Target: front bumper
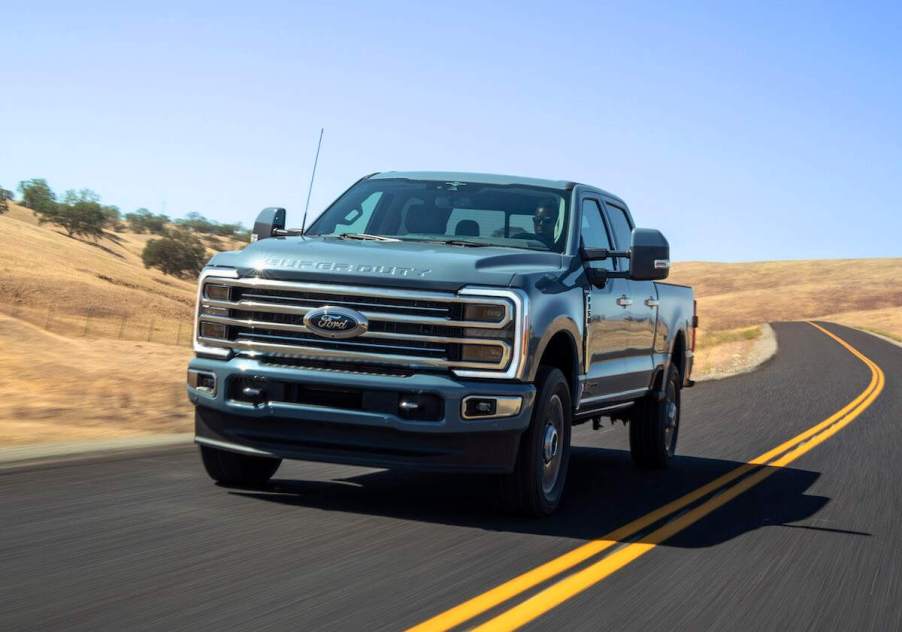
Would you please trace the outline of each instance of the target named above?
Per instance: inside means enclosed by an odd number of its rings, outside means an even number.
[[[529,425],[535,394],[532,384],[468,380],[441,373],[416,373],[406,376],[335,372],[265,364],[255,359],[234,358],[227,361],[195,357],[188,369],[212,373],[217,377],[215,394],[188,386],[188,396],[196,408],[196,441],[200,444],[239,452],[293,459],[312,460],[382,467],[406,467],[425,470],[507,472],[513,470],[520,435]],[[228,398],[230,380],[249,377],[305,385],[439,396],[444,404],[441,418],[429,421],[412,420],[390,413],[319,405],[277,402],[266,402],[254,405]],[[469,421],[461,417],[461,401],[467,396],[521,396],[524,402],[517,416]]]

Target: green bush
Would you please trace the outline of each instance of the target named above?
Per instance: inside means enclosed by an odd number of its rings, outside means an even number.
[[[160,270],[165,274],[180,277],[196,276],[202,270],[207,258],[206,249],[201,241],[186,231],[176,230],[161,238],[148,241],[142,253],[142,260],[146,268],[155,268]]]

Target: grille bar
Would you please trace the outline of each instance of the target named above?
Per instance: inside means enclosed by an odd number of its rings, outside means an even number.
[[[415,316],[406,314],[357,310],[369,320],[378,320],[400,322],[410,324],[437,325],[463,328],[502,329],[508,325],[512,318],[508,307],[504,318],[496,323],[490,323],[479,321],[471,321],[455,320],[443,317]],[[224,301],[204,298],[202,304],[210,306],[247,311],[270,312],[274,313],[303,315],[321,306],[314,307],[287,305],[267,302],[242,300],[234,301]],[[498,300],[475,299],[460,302],[476,304],[499,304]],[[332,301],[324,297],[322,306],[333,305]]]
[[[287,357],[298,357],[315,359],[359,361],[377,364],[382,363],[406,366],[423,366],[433,368],[460,368],[483,369],[489,368],[493,366],[477,362],[452,361],[438,358],[423,357],[331,349],[299,345],[291,345],[251,341],[238,339],[230,341],[203,337],[198,337],[199,342],[207,346],[227,349],[238,348],[253,352],[275,354]]]
[[[427,342],[467,344],[494,346],[500,346],[509,352],[509,345],[503,341],[483,338],[467,338],[410,334],[401,334],[386,332],[368,331],[360,335],[359,338],[394,340],[411,340]],[[202,314],[201,318],[205,321],[215,322],[238,327],[266,329],[303,333],[313,333],[304,325],[252,320],[238,319],[222,316]]]
[[[337,306],[346,306],[358,309],[376,308],[389,309],[401,309],[415,311],[432,312],[436,312],[441,315],[447,314],[449,309],[448,305],[441,307],[436,307],[420,305],[399,305],[369,301],[365,302],[357,300],[341,300],[334,298],[330,298],[330,304]],[[275,300],[298,304],[305,303],[317,303],[320,299],[317,297],[304,297],[304,298],[285,296],[273,296],[256,292],[250,292],[246,291],[241,294],[243,300],[270,301]],[[313,307],[319,307],[318,304]]]

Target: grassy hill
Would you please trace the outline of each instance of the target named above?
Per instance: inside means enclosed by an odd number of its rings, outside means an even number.
[[[30,210],[12,204],[9,213],[0,216],[0,364],[0,445],[71,439],[107,438],[129,434],[186,430],[191,428],[191,411],[184,394],[185,367],[190,356],[190,333],[195,295],[195,281],[174,278],[143,267],[141,251],[152,235],[126,232],[111,234],[97,243],[69,238],[57,227],[38,224]],[[220,247],[239,247],[238,243],[219,240]]]
[[[177,279],[143,267],[140,254],[151,234],[111,233],[97,243],[70,238],[51,225],[39,225],[29,210],[12,204],[9,213],[0,217],[0,346],[5,350],[0,360],[0,445],[77,438],[98,438],[140,433],[190,430],[191,410],[184,395],[184,370],[189,357],[195,281]],[[863,327],[902,339],[902,258],[891,259],[725,263],[690,262],[675,264],[670,280],[696,287],[701,325],[698,367],[704,372],[746,360],[762,330],[759,325],[768,321],[821,318]],[[207,240],[211,250],[241,247],[238,242]]]
[[[886,334],[902,337],[902,258],[815,260],[734,263],[687,262],[675,264],[669,281],[692,285],[696,290],[702,327],[707,331],[722,331],[769,321],[827,318],[885,329]]]
[[[65,335],[81,335],[174,343],[188,342],[190,336],[186,329],[178,339],[179,323],[190,323],[194,302],[195,285],[193,280],[175,278],[143,267],[141,253],[147,241],[156,235],[125,232],[111,233],[97,242],[67,237],[61,229],[50,225],[39,225],[30,210],[12,204],[9,213],[0,218],[0,311]],[[241,247],[236,243],[213,239],[207,242],[222,247]]]

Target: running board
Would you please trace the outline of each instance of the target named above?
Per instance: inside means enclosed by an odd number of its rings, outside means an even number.
[[[588,410],[578,410],[574,415],[575,420],[580,420],[607,414],[606,413],[631,407],[636,402],[632,401],[611,404]]]

